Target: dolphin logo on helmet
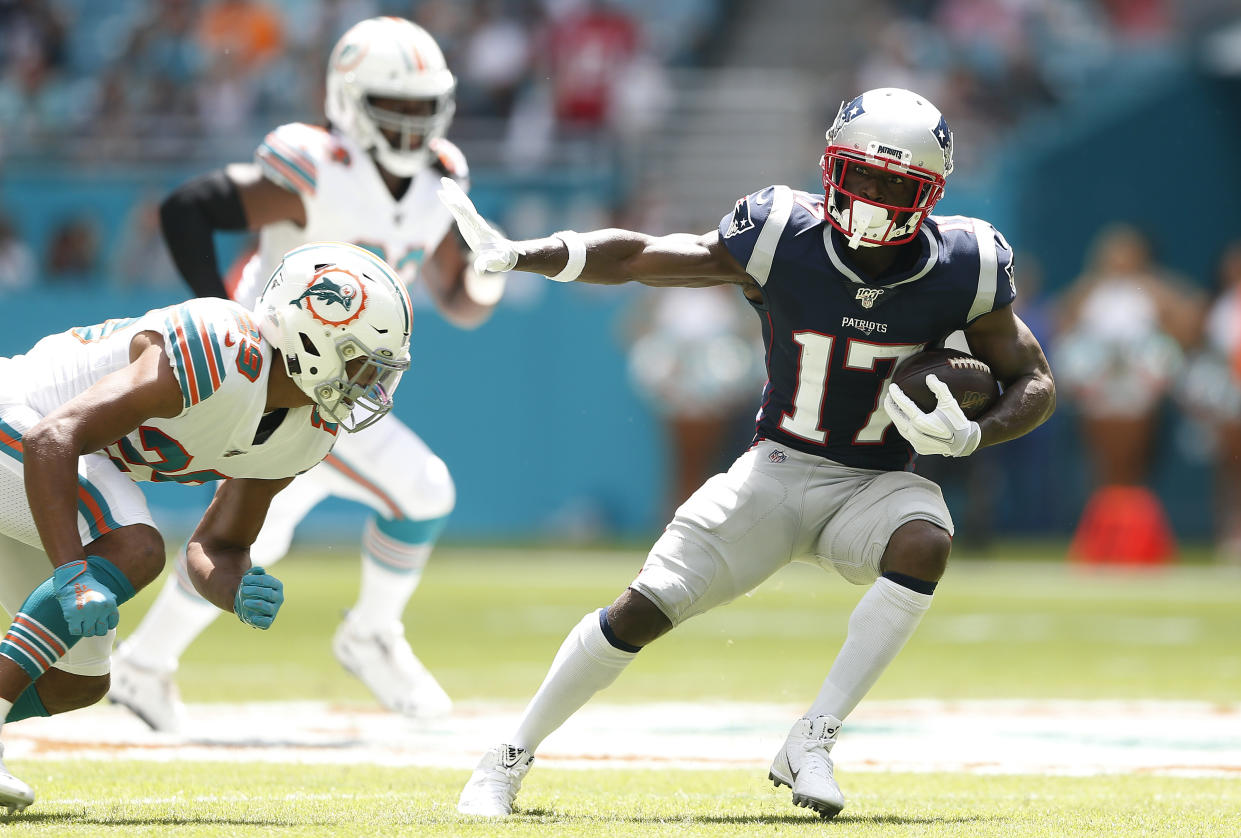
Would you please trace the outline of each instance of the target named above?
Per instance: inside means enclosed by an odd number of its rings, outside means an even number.
[[[365,305],[366,294],[356,283],[358,277],[332,264],[317,271],[311,283],[295,300],[295,304],[302,305],[318,320],[327,325],[345,325],[360,316]],[[349,278],[336,282],[328,275],[332,273],[343,274]],[[353,310],[355,300],[359,302],[357,310]],[[334,310],[343,310],[343,313]]]
[[[255,304],[263,336],[279,351],[292,382],[312,399],[322,418],[352,432],[368,427],[392,409],[395,390],[410,361],[409,347],[413,309],[404,285],[391,267],[365,249],[341,242],[314,242],[287,252]]]

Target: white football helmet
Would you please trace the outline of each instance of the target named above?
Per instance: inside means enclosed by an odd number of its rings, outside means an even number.
[[[431,160],[430,143],[445,134],[454,114],[456,82],[436,41],[422,27],[398,17],[376,17],[356,23],[338,40],[329,59],[326,83],[325,114],[329,121],[374,156],[385,169],[401,177],[413,177]],[[428,114],[413,116],[375,106],[376,98],[416,99],[428,103]]]
[[[316,242],[288,251],[254,304],[263,337],[281,352],[290,379],[317,404],[321,417],[353,432],[375,423],[393,407],[393,395],[403,372],[410,366],[409,344],[412,324],[412,305],[403,282],[389,266],[365,249],[341,242]]]
[[[883,88],[866,91],[848,103],[843,103],[831,127],[826,132],[827,146],[821,161],[828,221],[849,238],[851,247],[903,244],[913,239],[943,192],[946,178],[952,171],[952,134],[940,111],[927,100],[910,91],[898,88]],[[919,187],[909,207],[872,203],[842,187],[849,163],[860,163],[914,180]]]

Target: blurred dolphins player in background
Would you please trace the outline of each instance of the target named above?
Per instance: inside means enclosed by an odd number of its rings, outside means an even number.
[[[409,20],[382,16],[357,23],[340,38],[329,57],[326,85],[327,128],[298,123],[281,125],[265,137],[252,164],[234,164],[194,179],[172,192],[160,210],[165,239],[179,271],[199,296],[226,296],[249,306],[282,252],[305,241],[328,238],[356,243],[386,258],[408,282],[419,279],[445,317],[458,326],[473,328],[488,317],[503,290],[503,276],[478,277],[467,262],[447,209],[435,197],[442,175],[468,188],[468,169],[461,152],[444,137],[455,110],[455,81],[435,40]],[[446,465],[406,426],[391,416],[377,426],[344,439],[322,466],[301,477],[274,499],[268,519],[253,548],[257,561],[270,567],[288,552],[297,524],[328,495],[359,501],[374,510],[362,533],[362,572],[359,596],[335,634],[332,648],[341,665],[364,682],[386,709],[416,717],[443,715],[452,709],[448,695],[412,652],[401,619],[437,538],[455,504],[455,488]],[[156,730],[177,731],[185,715],[173,678],[181,653],[217,614],[177,573],[171,576],[139,628],[118,647],[110,699],[129,708]],[[259,245],[235,283],[227,289],[215,256],[213,231],[259,229]]]
[[[270,627],[284,599],[282,586],[250,553],[273,497],[296,476],[320,462],[338,441],[382,418],[392,408],[392,395],[408,363],[412,308],[404,285],[392,270],[367,251],[342,243],[318,243],[289,252],[259,296],[254,312],[232,301],[204,298],[46,337],[24,354],[0,360],[0,532],[46,553],[0,556],[0,603],[14,619],[0,643],[0,717],[5,723],[87,707],[108,691],[110,654],[120,606],[157,577],[165,565],[165,547],[137,482],[222,483],[186,547],[182,579],[215,612],[231,612],[257,629]],[[34,791],[0,764],[0,806],[19,811],[34,801]]]
[[[914,633],[946,568],[954,527],[938,485],[909,471],[915,453],[957,457],[1023,435],[1044,421],[1054,409],[1054,386],[1043,350],[1010,307],[1016,293],[1011,250],[1001,234],[983,219],[930,215],[952,169],[952,135],[938,109],[911,91],[891,88],[868,91],[842,106],[828,133],[821,169],[825,193],[812,194],[774,185],[743,197],[710,233],[654,237],[626,230],[564,231],[544,239],[512,242],[490,228],[452,181],[445,178],[443,194],[483,271],[528,270],[559,280],[613,285],[633,280],[652,286],[732,285],[748,300],[762,322],[768,376],[752,445],[725,474],[714,475],[677,510],[634,581],[609,607],[588,613],[569,633],[515,730],[486,752],[459,797],[459,812],[494,817],[508,815],[538,746],[596,693],[613,682],[645,646],[682,622],[749,592],[793,559],[814,561],[867,588],[849,619],[847,636],[821,688],[774,758],[768,777],[792,790],[792,801],[830,819],[845,806],[829,757],[843,722]],[[941,342],[958,329],[1004,387],[1003,396],[976,421],[968,420],[945,382],[927,376],[939,403],[924,413],[891,380],[898,361]],[[815,660],[816,648],[796,652]]]

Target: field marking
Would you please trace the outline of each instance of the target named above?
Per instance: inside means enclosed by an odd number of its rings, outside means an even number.
[[[833,756],[840,770],[1085,775],[1123,773],[1241,777],[1241,704],[1140,701],[923,701],[865,702],[847,722]],[[521,706],[464,701],[449,718],[418,722],[368,706],[307,702],[190,705],[185,735],[156,734],[122,708],[104,704],[60,716],[27,720],[4,727],[5,759],[128,759],[162,761],[232,761],[376,764],[471,768],[483,750],[515,728]],[[589,704],[539,748],[540,765],[577,768],[603,768],[643,766],[764,769],[802,708],[775,704],[725,703]]]

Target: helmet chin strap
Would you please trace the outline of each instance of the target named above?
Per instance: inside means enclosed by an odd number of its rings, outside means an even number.
[[[862,238],[869,232],[881,233],[888,223],[888,212],[880,207],[854,198],[851,205],[850,216],[850,233],[848,244],[850,248],[855,249],[862,245],[875,246],[871,243],[862,243]]]

